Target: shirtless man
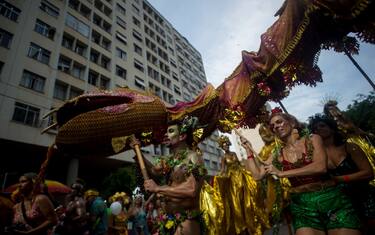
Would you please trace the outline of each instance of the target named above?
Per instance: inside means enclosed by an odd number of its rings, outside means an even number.
[[[205,173],[202,157],[192,150],[194,122],[191,118],[185,118],[182,124],[175,124],[168,127],[163,143],[170,147],[172,153],[170,157],[160,158],[155,166],[151,166],[150,163],[147,163],[151,177],[159,175],[163,175],[166,180],[166,185],[157,185],[153,179],[145,180],[144,185],[145,189],[150,192],[155,193],[163,198],[165,203],[166,221],[161,221],[164,230],[167,234],[182,235],[197,235],[201,234],[201,213],[199,210],[199,195]]]
[[[72,191],[66,198],[66,210],[62,218],[64,222],[63,226],[64,229],[59,233],[63,235],[65,234],[74,235],[81,235],[88,234],[87,216],[86,211],[86,203],[83,197],[83,185],[77,183],[73,183],[71,187]]]

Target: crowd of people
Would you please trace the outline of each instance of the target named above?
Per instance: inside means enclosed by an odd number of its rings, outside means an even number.
[[[206,172],[202,157],[196,149],[195,131],[199,125],[195,118],[187,117],[180,123],[173,123],[168,127],[163,143],[170,147],[171,156],[157,158],[155,165],[143,159],[151,178],[144,180],[144,188],[150,195],[147,201],[139,188],[131,194],[117,192],[106,200],[101,197],[98,191],[92,189],[86,190],[83,183],[79,181],[71,185],[71,191],[62,202],[56,203],[50,195],[47,188],[34,172],[20,176],[18,189],[11,195],[14,203],[12,213],[5,214],[2,233],[13,234],[98,235],[139,235],[160,234],[189,235],[210,234],[210,228],[217,234],[262,234],[266,229],[274,227],[282,221],[292,225],[289,229],[291,234],[333,235],[338,234],[374,234],[375,222],[375,187],[370,183],[374,178],[374,170],[369,161],[372,156],[361,146],[347,140],[350,138],[337,125],[343,125],[338,116],[333,117],[328,114],[311,116],[309,125],[302,125],[294,116],[280,112],[274,112],[270,115],[269,122],[261,125],[259,131],[265,145],[259,153],[254,150],[249,140],[239,134],[242,145],[247,153],[247,159],[241,164],[236,154],[229,149],[230,141],[224,135],[217,140],[224,153],[221,172],[214,178],[212,187],[203,182]],[[208,203],[205,207],[200,200],[203,191],[208,192]],[[133,148],[141,143],[134,137],[130,139],[129,147]],[[207,218],[207,212],[211,215],[211,225]]]

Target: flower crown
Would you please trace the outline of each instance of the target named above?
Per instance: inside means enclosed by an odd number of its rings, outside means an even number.
[[[280,107],[276,107],[271,110],[271,114],[282,113],[283,113],[282,109]]]

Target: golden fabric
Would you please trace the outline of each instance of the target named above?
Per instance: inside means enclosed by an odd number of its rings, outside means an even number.
[[[223,201],[224,213],[224,218],[222,224],[222,234],[237,234],[247,229],[252,235],[263,234],[263,231],[269,228],[268,216],[263,206],[263,201],[260,195],[260,189],[257,183],[253,178],[250,173],[241,166],[238,161],[230,161],[226,163],[227,165],[227,172],[222,175],[216,176],[214,180],[214,187],[215,191],[220,192]]]
[[[358,145],[366,155],[375,175],[375,147],[370,144],[363,138],[359,136],[355,136],[348,139],[347,140],[348,143],[352,143]],[[375,179],[373,179],[370,183],[370,185],[375,186]]]
[[[113,220],[113,224],[109,226],[111,227],[115,227],[117,229],[112,229],[110,234],[113,235],[128,235],[127,228],[127,224],[126,222],[127,218],[124,212],[122,212],[118,215],[111,215]],[[121,231],[120,229],[121,227]]]
[[[276,180],[271,176],[267,176],[266,181],[266,192],[265,205],[266,209],[270,216],[275,215],[282,213],[283,208],[287,206],[289,199],[289,190],[291,186],[289,180],[286,178],[279,178]],[[270,157],[272,157],[272,152],[276,145],[276,142],[271,142],[273,143],[263,146],[260,152],[259,151],[259,156],[261,160],[266,161]],[[276,188],[280,186],[280,189]],[[277,190],[281,190],[278,193]],[[276,217],[272,219],[277,219]],[[277,194],[280,193],[280,195]]]
[[[218,235],[222,234],[224,235],[222,226],[224,211],[222,200],[219,192],[215,191],[213,187],[206,182],[205,182],[201,189],[200,196],[200,208],[203,213],[203,218],[205,222],[207,229],[207,235]]]

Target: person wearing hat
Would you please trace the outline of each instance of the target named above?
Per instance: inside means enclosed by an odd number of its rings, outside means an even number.
[[[86,191],[84,195],[84,199],[86,200],[86,207],[87,211],[89,214],[89,220],[90,234],[95,235],[107,235],[108,227],[108,222],[107,207],[105,203],[101,197],[99,196],[99,192],[95,190],[91,189]]]

